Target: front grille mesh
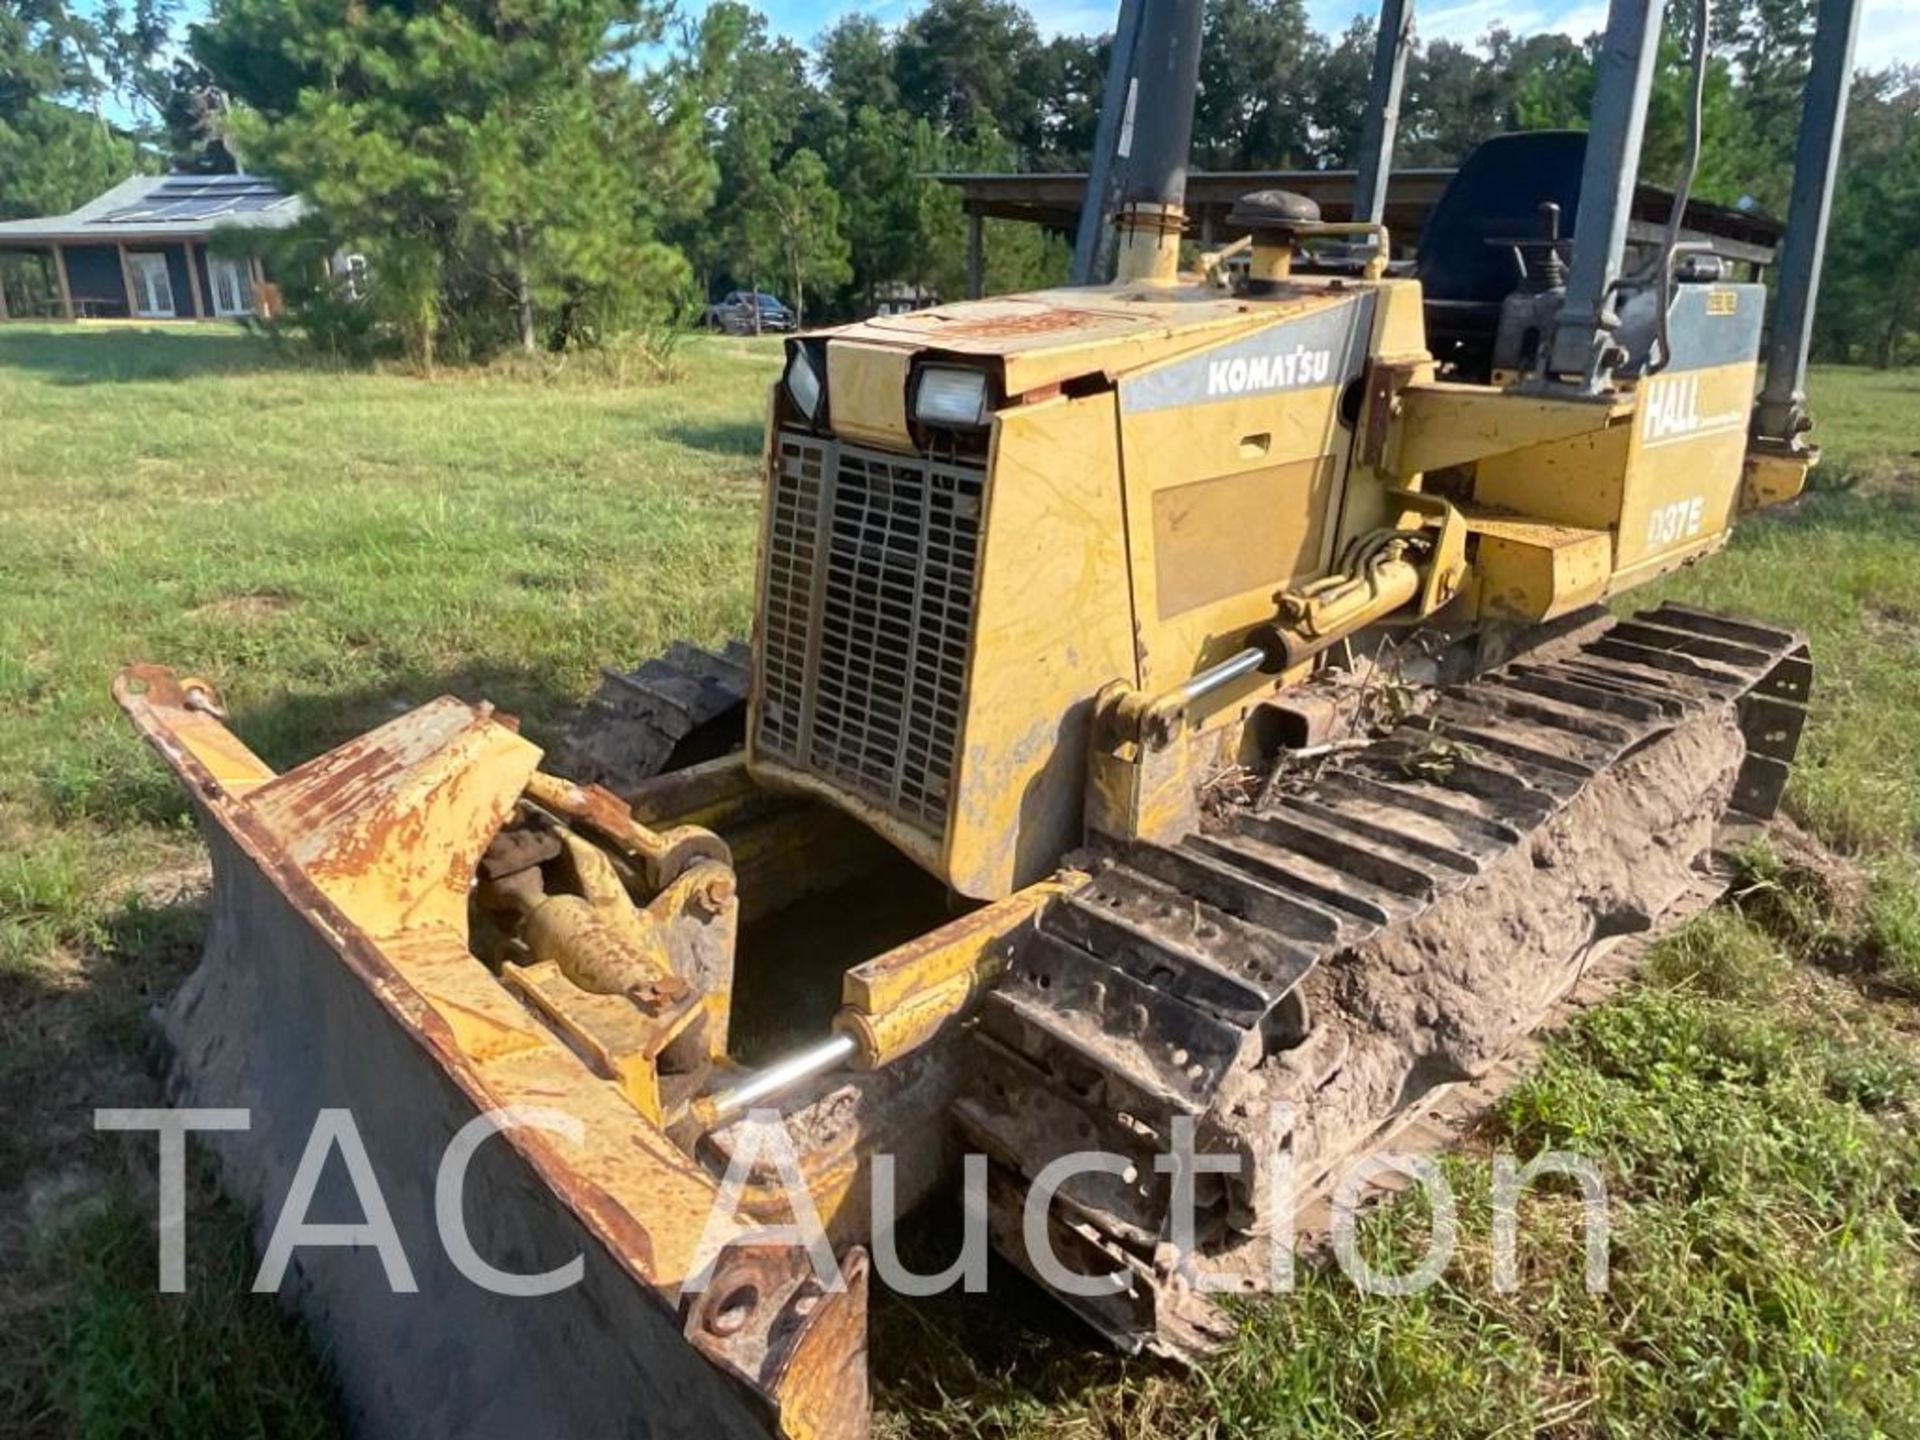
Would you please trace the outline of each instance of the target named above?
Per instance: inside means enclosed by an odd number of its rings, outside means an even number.
[[[756,740],[761,751],[844,786],[937,838],[944,836],[972,627],[984,471],[974,467],[882,452],[785,432],[778,447],[764,579],[762,694]]]

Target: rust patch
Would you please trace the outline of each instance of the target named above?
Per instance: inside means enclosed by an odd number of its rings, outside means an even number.
[[[938,323],[934,328],[940,336],[975,338],[1013,337],[1056,333],[1094,327],[1111,321],[1111,317],[1090,311],[1061,307],[1042,309],[1030,314],[949,319],[942,315],[932,316]]]

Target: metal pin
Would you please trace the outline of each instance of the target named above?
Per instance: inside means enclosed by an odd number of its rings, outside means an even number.
[[[711,1110],[716,1119],[724,1119],[774,1098],[816,1076],[837,1068],[855,1053],[857,1042],[849,1035],[837,1035],[793,1054],[749,1075],[711,1098]]]

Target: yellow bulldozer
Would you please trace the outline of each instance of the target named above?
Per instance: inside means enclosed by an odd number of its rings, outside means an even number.
[[[444,697],[280,775],[235,737],[210,681],[143,664],[120,675],[117,699],[193,796],[215,867],[207,954],[166,1015],[179,1103],[248,1109],[250,1126],[207,1136],[227,1186],[267,1220],[306,1170],[316,1117],[348,1112],[412,1270],[402,1294],[365,1245],[308,1245],[288,1285],[328,1350],[349,1418],[367,1434],[859,1437],[867,1432],[866,1296],[895,1215],[965,1184],[994,1247],[1124,1351],[1200,1356],[1230,1330],[1202,1273],[1258,1278],[1291,1204],[1445,1085],[1482,1075],[1543,1019],[1606,938],[1656,927],[1691,886],[1725,819],[1773,813],[1805,719],[1812,665],[1796,633],[1670,604],[1619,619],[1607,602],[1722,547],[1739,514],[1796,497],[1815,458],[1801,390],[1858,4],[1824,0],[1774,304],[1692,225],[1683,175],[1665,227],[1631,215],[1664,5],[1612,0],[1588,131],[1499,137],[1462,163],[1409,256],[1380,224],[1410,24],[1405,0],[1387,0],[1351,217],[1331,223],[1298,194],[1250,193],[1233,210],[1234,247],[1196,256],[1183,231],[1201,5],[1130,1],[1122,13],[1074,286],[877,319],[789,339],[766,423],[756,611],[750,646],[672,652],[610,678],[552,761],[485,703]],[[333,1170],[306,1188],[315,1208],[366,1219]],[[1179,1136],[1224,1159],[1198,1174],[1164,1161]]]

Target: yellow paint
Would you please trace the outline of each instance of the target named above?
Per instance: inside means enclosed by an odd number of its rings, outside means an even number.
[[[1418,282],[1290,275],[1273,295],[1225,298],[1216,291],[1129,285],[1040,293],[874,320],[828,337],[835,432],[905,451],[900,411],[913,362],[961,360],[993,370],[1004,397],[989,451],[977,607],[947,824],[941,841],[823,778],[750,758],[755,777],[827,799],[968,896],[994,900],[1036,879],[1072,845],[1081,813],[1116,835],[1175,837],[1194,822],[1195,741],[1233,733],[1249,704],[1302,677],[1252,674],[1189,706],[1178,693],[1191,676],[1245,647],[1254,628],[1271,625],[1311,646],[1392,615],[1431,616],[1468,595],[1467,613],[1510,620],[1550,619],[1701,554],[1724,534],[1737,492],[1752,364],[1658,376],[1593,401],[1435,379]],[[1352,300],[1363,288],[1374,298],[1369,368],[1352,394],[1340,383],[1128,411],[1123,386],[1231,339]],[[1348,545],[1409,528],[1427,533],[1375,576],[1333,576]],[[1139,725],[1086,747],[1092,696],[1111,685]],[[1784,492],[1792,477],[1766,472],[1759,483]]]
[[[1631,414],[1631,403],[1623,400],[1566,400],[1533,396],[1491,387],[1449,382],[1429,382],[1408,387],[1400,396],[1394,437],[1387,450],[1387,469],[1400,476],[1409,477],[1604,429]]]
[[[1755,365],[1750,361],[1725,366],[1660,375],[1642,383],[1636,396],[1636,410],[1617,531],[1615,569],[1630,572],[1658,556],[1695,552],[1703,541],[1725,533],[1731,523],[1740,494],[1755,373]]]
[[[843,978],[843,1006],[834,1027],[860,1042],[859,1068],[872,1069],[891,1062],[920,1047],[962,1015],[974,999],[1005,971],[1015,937],[1049,899],[1067,892],[1074,884],[1057,878],[1034,885],[847,971]]]
[[[1332,517],[1337,513],[1353,432],[1338,421],[1339,385],[1325,385],[1292,391],[1247,395],[1200,405],[1122,415],[1121,430],[1132,583],[1139,623],[1138,685],[1149,692],[1164,692],[1241,648],[1248,629],[1271,618],[1277,592],[1326,572],[1333,545]],[[1330,302],[1309,291],[1291,298],[1284,313],[1292,318]]]
[[[1320,568],[1329,498],[1336,482],[1330,457],[1311,457],[1171,486],[1153,493],[1151,516],[1158,619],[1165,621],[1198,607],[1256,590],[1270,593],[1277,579],[1312,573]]]
[[[1142,203],[1125,207],[1117,221],[1118,239],[1115,266],[1116,282],[1122,285],[1172,286],[1178,282],[1180,239],[1185,217],[1182,207]]]
[[[1218,737],[1183,728],[1166,744],[1155,746],[1130,739],[1096,746],[1090,758],[1086,821],[1089,828],[1107,836],[1172,843],[1197,828],[1199,820],[1198,788],[1205,771],[1200,758],[1217,754]],[[1114,685],[1102,693],[1101,706],[1108,709],[1124,698],[1124,686]]]
[[[887,449],[911,449],[912,443],[907,413],[910,351],[899,346],[838,340],[828,347],[828,395],[836,434]]]
[[[1474,613],[1483,619],[1539,623],[1600,600],[1612,575],[1613,540],[1610,531],[1568,527],[1545,522],[1469,514],[1466,521],[1472,540]]]
[[[661,1038],[623,997],[583,993],[551,961],[528,966],[506,965],[501,978],[568,1040],[575,1051],[591,1059],[644,1119],[659,1126],[665,1119],[656,1060]],[[671,1040],[699,1015],[698,1004],[680,1007],[664,1040]]]
[[[1354,444],[1333,546],[1335,553],[1356,538],[1389,524],[1398,505],[1393,493],[1419,481],[1393,474],[1384,463],[1368,455],[1368,436],[1377,436],[1383,446],[1390,444],[1398,408],[1398,397],[1375,396],[1369,386],[1356,420]],[[1423,290],[1416,280],[1388,280],[1374,284],[1375,302],[1374,328],[1369,347],[1375,371],[1399,375],[1406,385],[1431,382],[1435,365],[1425,346]]]
[[[1413,360],[1432,365],[1426,346],[1423,291],[1418,281],[1411,280],[1382,280],[1371,287],[1377,295],[1375,325],[1371,346],[1373,353],[1388,361]]]
[[[1079,836],[1091,696],[1110,679],[1134,676],[1133,634],[1113,395],[1104,394],[1073,401],[1057,400],[1003,410],[997,424],[984,512],[973,648],[944,868],[955,888],[977,898],[998,898],[1050,872]]]
[[[583,1127],[578,1143],[522,1129],[507,1138],[619,1263],[669,1298],[692,1269],[718,1184],[502,985],[468,949],[465,892],[483,847],[516,799],[540,751],[491,720],[485,708],[438,700],[242,795],[226,791],[181,736],[192,714],[163,683],[132,692],[123,679],[115,693],[137,726],[176,770],[210,822],[225,828],[247,858],[281,887],[306,924],[358,972],[382,1005],[479,1109],[534,1106],[560,1110]],[[404,833],[384,843],[378,831],[383,820],[398,820]]]
[[[506,819],[540,760],[541,751],[479,710],[443,697],[255,788],[248,797],[250,815],[280,838],[287,855],[355,923],[376,937],[414,926],[436,924],[464,932],[469,884],[485,846]]]
[[[1006,395],[1019,396],[1094,372],[1114,376],[1263,327],[1275,318],[1271,305],[1250,305],[1207,287],[1164,288],[1119,285],[1087,289],[1065,289],[958,304],[870,320],[832,333],[833,347],[850,342],[916,348],[992,362],[1001,366]]]
[[[1791,501],[1803,493],[1811,471],[1817,463],[1819,451],[1810,449],[1785,453],[1755,448],[1745,455],[1739,510],[1743,512]]]

